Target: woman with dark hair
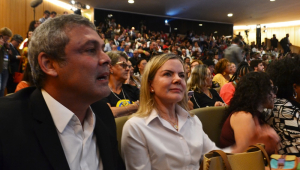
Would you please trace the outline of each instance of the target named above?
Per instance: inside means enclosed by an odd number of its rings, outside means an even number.
[[[220,93],[221,98],[222,98],[227,105],[230,105],[230,101],[233,96],[234,95],[236,86],[242,76],[243,76],[251,71],[251,69],[247,62],[241,62],[238,68],[229,81],[229,83],[227,83],[221,88]]]
[[[25,71],[24,72],[22,81],[18,83],[18,84],[15,91],[16,92],[22,89],[27,87],[34,86],[33,78],[32,77],[31,68],[28,62],[25,68]]]
[[[190,65],[190,58],[189,57],[185,57],[184,59],[184,63],[186,63],[186,64]]]
[[[193,104],[194,109],[202,107],[215,106],[225,106],[224,102],[217,92],[217,91],[211,88],[212,84],[212,75],[209,68],[205,65],[197,65],[192,71],[191,75],[187,83],[187,89],[190,91],[194,91],[194,93],[192,96],[191,100]]]
[[[214,76],[213,81],[217,82],[220,86],[221,87],[227,83],[228,83],[231,77],[231,63],[225,58],[219,60],[215,67],[215,71],[216,75]]]
[[[134,75],[141,81],[142,76],[144,72],[145,67],[147,63],[147,60],[142,58],[139,60],[138,59],[134,72],[135,74]]]
[[[31,21],[29,27],[28,31],[34,31],[40,24],[41,23],[37,20],[33,20],[35,21]]]
[[[277,98],[275,99],[273,111],[266,116],[267,122],[271,125],[280,137],[280,144],[278,150],[279,154],[292,154],[298,157],[300,156],[300,150],[299,146],[300,142],[300,123],[299,119],[300,111],[300,55],[293,58],[285,58],[281,60],[271,62],[266,71],[269,75],[273,82],[278,88]]]
[[[265,121],[263,112],[265,108],[270,109],[274,108],[274,101],[275,95],[277,91],[271,80],[267,74],[263,72],[250,72],[241,78],[240,82],[237,84],[235,93],[233,97],[230,102],[231,103],[229,107],[226,111],[224,119],[225,121],[223,125],[221,133],[220,140],[221,147],[226,147],[234,145],[238,152],[242,152],[250,145],[258,143],[264,143],[266,150],[269,154],[274,153],[276,147],[278,142],[279,142],[279,138],[274,129],[267,125]]]

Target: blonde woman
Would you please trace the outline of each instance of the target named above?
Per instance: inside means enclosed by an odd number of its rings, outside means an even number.
[[[212,75],[209,68],[205,65],[197,65],[192,71],[191,75],[188,81],[187,89],[190,91],[194,91],[194,93],[191,98],[191,100],[193,103],[194,109],[202,107],[215,106],[225,106],[225,104],[223,100],[219,95],[216,90],[210,88],[212,85]]]
[[[140,91],[140,106],[137,113],[133,114],[129,120],[125,124],[123,128],[122,138],[121,142],[122,146],[122,155],[127,169],[153,170],[170,169],[199,169],[199,161],[202,155],[212,150],[217,148],[215,145],[202,130],[202,125],[200,121],[196,116],[192,115],[188,112],[188,98],[186,88],[184,65],[183,61],[174,54],[163,54],[163,55],[152,58],[146,66],[142,79],[142,83]]]

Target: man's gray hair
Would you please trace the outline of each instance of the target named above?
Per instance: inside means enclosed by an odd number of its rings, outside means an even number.
[[[70,39],[67,34],[72,28],[83,25],[91,28],[96,31],[95,25],[87,19],[79,15],[72,14],[68,15],[62,15],[46,21],[38,27],[34,31],[29,44],[28,55],[29,62],[31,67],[33,80],[38,88],[42,88],[44,86],[44,82],[46,77],[46,75],[42,70],[38,62],[38,55],[42,52],[46,53],[50,58],[56,61],[61,65],[65,62],[65,47],[68,43]]]

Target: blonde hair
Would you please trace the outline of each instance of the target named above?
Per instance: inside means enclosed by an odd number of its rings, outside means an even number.
[[[200,64],[198,65],[203,65],[203,62],[202,61],[197,59],[193,59],[190,63],[191,66],[193,64],[191,63],[198,62]]]
[[[187,89],[190,90],[199,92],[199,93],[203,91],[203,87],[207,87],[206,78],[208,74],[207,69],[208,67],[205,65],[198,65],[196,66],[195,66],[187,83]]]
[[[130,116],[130,118],[134,116],[141,117],[145,117],[149,116],[152,110],[156,108],[156,104],[154,98],[154,94],[150,92],[150,81],[152,81],[160,67],[162,67],[168,60],[173,59],[180,61],[184,70],[184,63],[177,55],[169,53],[171,54],[164,54],[157,56],[153,57],[147,64],[144,71],[141,82],[140,95],[140,105],[138,111],[134,114]],[[183,99],[179,102],[178,101],[178,105],[188,111],[188,97],[187,92],[188,91],[184,90],[184,95]]]

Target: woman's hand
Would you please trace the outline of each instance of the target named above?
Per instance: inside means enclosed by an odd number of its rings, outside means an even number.
[[[277,146],[280,141],[280,138],[273,128],[268,125],[260,125],[257,119],[257,118],[254,119],[255,123],[256,129],[255,128],[256,137],[255,141],[257,141],[257,143],[263,143],[265,144],[265,148],[268,153],[269,154],[273,154],[277,148],[279,146]]]
[[[225,106],[225,103],[218,101],[216,101],[214,106]]]

